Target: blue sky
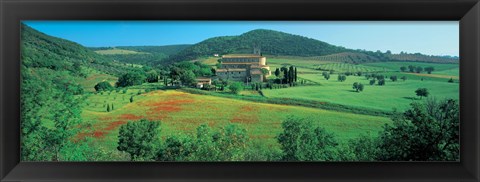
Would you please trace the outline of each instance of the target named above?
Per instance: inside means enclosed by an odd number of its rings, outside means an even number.
[[[354,49],[362,49],[374,51],[379,50],[383,52],[390,50],[394,53],[405,51],[411,53],[420,53],[432,55],[444,55],[459,56],[459,21],[418,21],[414,22],[404,21],[315,21],[186,21],[23,21],[28,25],[46,34],[70,40],[89,47],[118,46],[161,45],[184,44],[193,44],[214,36],[238,35],[254,29],[270,29],[312,38],[336,45]]]

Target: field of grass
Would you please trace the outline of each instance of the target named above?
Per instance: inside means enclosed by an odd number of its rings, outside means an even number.
[[[95,51],[96,53],[104,55],[121,54],[146,54],[148,53],[139,52],[130,50],[118,49],[114,48],[116,49],[99,50]]]
[[[341,72],[339,73],[349,72],[353,73],[360,72],[364,72],[362,73],[369,72],[375,72],[382,71],[386,70],[382,68],[372,67],[368,66],[351,64],[345,63],[331,63],[327,64],[320,65],[316,68],[323,70],[335,70],[335,72]]]
[[[359,107],[390,111],[394,108],[401,110],[408,108],[410,103],[419,100],[414,91],[419,88],[427,88],[432,96],[438,98],[449,98],[458,99],[459,90],[458,77],[459,64],[453,64],[422,63],[412,62],[384,62],[360,64],[338,63],[332,63],[318,64],[322,61],[308,60],[303,59],[297,60],[293,58],[288,60],[282,60],[296,66],[299,61],[298,76],[301,79],[305,79],[313,82],[317,86],[297,87],[282,89],[264,90],[263,92],[266,97],[273,98],[286,98],[305,99]],[[348,76],[346,82],[341,82],[337,81],[337,74],[332,74],[330,80],[325,80],[321,74],[324,71],[311,69],[317,67],[328,70],[333,69],[336,73],[351,72],[377,72],[386,76],[386,86],[369,85],[369,81],[363,76]],[[423,72],[419,74],[413,73],[400,72],[400,67],[410,65],[425,67],[432,66],[436,69],[430,74]],[[362,83],[365,87],[364,91],[360,93],[355,93],[352,87],[354,82]],[[398,81],[394,82],[387,78],[393,75],[397,75]],[[450,78],[456,79],[455,83],[447,83]],[[400,79],[403,76],[407,76],[406,82]],[[278,60],[273,59],[274,65],[279,63]],[[267,59],[267,62],[272,61],[272,59]]]
[[[162,121],[160,135],[164,137],[181,133],[192,134],[199,125],[205,123],[216,129],[229,123],[234,123],[246,128],[250,138],[268,146],[278,147],[274,137],[281,131],[281,123],[287,116],[294,116],[313,119],[314,123],[334,133],[340,141],[345,141],[356,137],[367,132],[375,135],[381,130],[383,125],[390,122],[390,118],[331,111],[305,107],[260,103],[212,96],[192,94],[173,90],[158,90],[136,96],[136,88],[131,90],[124,94],[122,92],[100,95],[92,95],[85,101],[91,105],[84,104],[83,120],[84,118],[83,132],[75,137],[80,138],[88,136],[97,139],[98,144],[114,150],[117,144],[118,127],[126,122],[143,118]],[[109,113],[104,109],[92,107],[92,103],[100,104],[105,103],[114,103],[115,109]],[[123,95],[135,95],[134,103],[129,103],[128,99],[121,99]]]
[[[222,58],[218,57],[206,57],[208,58],[203,58],[199,60],[201,63],[211,66],[215,66],[218,62],[217,60]]]
[[[89,92],[93,92],[95,91],[94,87],[97,83],[105,81],[109,82],[112,85],[114,85],[118,78],[114,76],[106,74],[94,73],[90,75],[85,79],[81,79],[79,82],[79,84],[83,87],[85,91]]]
[[[264,90],[263,92],[266,97],[277,98],[290,98],[307,99],[346,105],[390,111],[394,108],[401,110],[406,109],[412,101],[417,101],[419,100],[414,91],[418,88],[427,88],[432,96],[440,98],[451,98],[458,99],[459,87],[459,83],[449,83],[446,81],[423,81],[414,79],[400,80],[393,82],[387,79],[385,86],[369,85],[369,81],[364,77],[352,76],[348,76],[345,82],[337,81],[337,75],[332,75],[329,81],[324,79],[321,75],[311,74],[298,76],[322,84],[318,86],[295,87],[283,89]],[[358,93],[353,90],[352,86],[354,82],[362,83],[365,87],[363,92]]]
[[[271,66],[272,70],[275,70],[275,68],[279,68],[283,66],[290,66],[292,65],[297,67],[297,69],[307,74],[317,74],[322,72],[326,70],[333,70],[338,73],[351,72],[372,72],[385,71],[385,69],[383,68],[372,66],[368,66],[361,64],[338,63],[338,62],[323,61],[312,59],[287,58],[286,58],[275,58],[271,59],[267,59],[267,64]]]
[[[277,67],[295,65],[296,67],[307,68],[312,68],[313,70],[314,66],[316,66],[322,64],[326,64],[331,62],[325,62],[316,60],[306,59],[285,58],[267,58],[267,64],[271,66]]]

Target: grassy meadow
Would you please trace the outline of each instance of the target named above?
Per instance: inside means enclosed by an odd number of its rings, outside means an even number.
[[[109,94],[93,94],[85,101],[84,110],[82,117],[87,123],[83,123],[88,129],[81,133],[76,137],[92,137],[98,140],[98,144],[114,150],[117,144],[119,126],[127,122],[145,118],[151,120],[162,120],[160,136],[164,137],[175,134],[192,134],[199,125],[206,124],[216,129],[229,123],[237,124],[245,128],[250,138],[268,146],[277,147],[275,136],[281,132],[281,123],[287,116],[294,116],[306,118],[315,118],[315,124],[335,133],[339,140],[346,141],[367,133],[374,135],[381,130],[383,125],[390,122],[388,118],[377,116],[364,115],[317,109],[304,107],[261,103],[211,96],[191,94],[175,90],[156,90],[138,95],[138,89],[129,89],[126,93],[113,91]],[[114,110],[106,112],[106,104],[114,104]],[[130,96],[134,96],[134,101],[130,103]]]
[[[298,75],[299,79],[304,79],[313,82],[313,85],[301,87],[292,87],[284,89],[264,90],[263,92],[264,96],[274,98],[291,98],[306,99],[360,107],[378,109],[391,112],[394,108],[402,111],[409,107],[410,102],[420,101],[420,97],[416,96],[414,91],[419,88],[427,88],[432,96],[440,99],[445,98],[459,99],[459,78],[458,74],[459,64],[453,64],[424,63],[408,62],[368,63],[359,65],[344,63],[325,63],[315,60],[310,60],[310,67],[306,62],[308,61],[303,60],[303,67],[298,69]],[[409,66],[407,65],[424,66],[422,67],[433,66],[438,72],[433,70],[432,74],[422,73],[408,73],[399,71],[401,66]],[[382,86],[375,84],[370,86],[369,81],[364,75],[370,72],[374,72],[385,76],[386,83]],[[347,76],[346,80],[342,82],[337,80],[338,74],[342,74],[346,72],[362,72],[363,76]],[[330,79],[326,80],[322,75],[323,70],[315,70],[318,66],[330,70],[334,70],[334,74],[330,75]],[[365,87],[363,91],[358,94],[352,87],[354,82],[362,83]],[[286,61],[273,59],[268,62],[274,69],[278,67]],[[398,80],[394,82],[388,78],[393,75],[397,76]],[[449,78],[455,79],[454,83],[448,83]],[[404,76],[408,79],[404,81],[400,78]],[[296,60],[291,59],[290,62],[294,64]],[[309,72],[304,72],[304,70],[309,70]]]
[[[146,83],[142,85],[109,91],[95,92],[91,89],[95,83],[102,81],[114,82],[116,78],[103,74],[93,74],[81,83],[89,92],[82,105],[83,130],[74,138],[78,139],[93,138],[95,145],[103,146],[115,152],[117,144],[119,127],[129,121],[135,121],[140,119],[157,120],[162,121],[159,133],[162,138],[174,135],[194,135],[196,128],[202,124],[207,124],[213,128],[217,129],[231,123],[238,125],[246,129],[248,136],[254,143],[279,149],[276,137],[281,131],[281,122],[290,116],[305,118],[315,121],[315,125],[320,126],[333,133],[338,140],[345,143],[362,135],[376,136],[385,124],[391,123],[390,117],[360,114],[292,105],[265,103],[211,95],[194,94],[175,89],[157,89],[164,86],[160,83]],[[379,110],[390,112],[395,109],[402,111],[408,108],[410,103],[421,100],[413,92],[420,87],[427,88],[432,96],[439,98],[451,98],[458,99],[459,87],[458,79],[453,84],[448,82],[449,78],[459,79],[454,73],[458,68],[457,64],[411,63],[407,62],[355,64],[327,62],[323,61],[291,58],[283,59],[267,59],[272,70],[285,65],[298,65],[298,77],[309,81],[307,85],[278,89],[266,89],[262,90],[263,97],[271,99],[299,99],[330,103],[361,108]],[[386,76],[386,82],[385,86],[369,85],[369,79],[363,76],[348,76],[346,81],[341,82],[337,80],[337,75],[346,72],[376,72]],[[406,66],[410,64],[425,66],[433,66],[439,70],[429,74],[406,73],[397,71],[400,66]],[[239,94],[245,96],[262,97],[258,91],[246,89]],[[354,81],[365,85],[364,91],[357,93],[351,88]],[[214,66],[218,58],[212,57],[200,60],[206,64]],[[322,75],[323,69],[335,70],[328,81]],[[408,77],[406,81],[399,79],[394,82],[388,79],[392,75]],[[106,109],[107,106],[113,109],[108,113]]]

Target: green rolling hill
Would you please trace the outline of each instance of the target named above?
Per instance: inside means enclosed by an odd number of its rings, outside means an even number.
[[[271,30],[257,29],[259,30],[253,30],[237,36],[228,36],[216,37],[208,39],[188,47],[177,53],[172,55],[165,59],[164,63],[169,63],[173,62],[194,60],[203,57],[211,56],[214,54],[252,53],[253,46],[260,47],[263,55],[280,56],[312,57],[314,59],[340,62],[351,63],[382,62],[380,61],[410,61],[425,62],[448,63],[458,63],[458,58],[434,56],[430,56],[417,53],[413,54],[409,54],[405,53],[399,54],[384,53],[377,51],[355,50],[329,44],[325,42],[297,35]]]

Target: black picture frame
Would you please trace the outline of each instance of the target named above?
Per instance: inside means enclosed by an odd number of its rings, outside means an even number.
[[[303,0],[159,0],[114,0],[0,0],[1,23],[0,36],[1,43],[0,80],[0,181],[307,181],[450,181],[475,182],[480,180],[479,122],[480,66],[479,62],[480,38],[480,4],[478,0]],[[419,20],[460,20],[460,70],[461,162],[273,162],[215,162],[211,163],[197,162],[68,162],[20,162],[19,158],[20,86],[20,20]]]

